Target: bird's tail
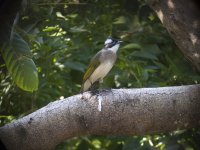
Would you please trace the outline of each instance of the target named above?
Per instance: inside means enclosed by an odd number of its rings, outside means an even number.
[[[84,84],[81,85],[80,93],[83,93],[84,91]]]
[[[80,91],[80,93],[82,93],[88,90],[89,90],[89,89],[91,86],[91,82],[88,80],[86,80],[82,85]]]

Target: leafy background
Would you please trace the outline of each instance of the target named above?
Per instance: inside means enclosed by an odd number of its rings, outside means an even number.
[[[14,77],[10,75],[1,54],[0,63],[0,76],[1,80],[0,87],[0,123],[3,125],[38,109],[52,101],[64,98],[79,93],[82,77],[91,57],[102,48],[105,39],[111,35],[116,38],[121,39],[125,41],[120,48],[117,61],[113,69],[105,79],[102,88],[108,87],[113,88],[157,87],[179,85],[196,84],[200,82],[200,77],[194,69],[179,51],[175,44],[152,10],[147,5],[145,0],[134,0],[130,1],[126,0],[64,0],[47,0],[43,1],[39,0],[29,0],[24,3],[17,24],[15,28],[15,32],[22,37],[28,44],[31,50],[33,59],[37,67],[39,81],[38,90],[34,92],[27,92],[20,89],[14,82]],[[105,137],[99,136],[77,137],[63,142],[56,147],[57,150],[70,149],[68,150],[101,149],[117,150],[144,149],[150,149],[187,150],[200,149],[200,131],[197,129],[190,129],[155,135],[124,137],[113,137],[109,136]]]

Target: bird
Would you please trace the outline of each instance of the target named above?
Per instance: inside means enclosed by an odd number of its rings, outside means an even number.
[[[81,93],[90,90],[92,91],[94,86],[98,83],[102,83],[103,82],[103,78],[107,75],[114,65],[116,61],[117,57],[117,52],[119,48],[122,41],[111,38],[113,37],[109,37],[105,40],[104,47],[104,48],[99,51],[90,61],[90,63],[83,77],[83,82],[81,88]]]

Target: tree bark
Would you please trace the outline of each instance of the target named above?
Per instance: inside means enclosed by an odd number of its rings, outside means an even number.
[[[200,10],[198,1],[192,0],[148,0],[148,2],[150,6],[156,13],[161,21],[168,31],[170,35],[174,40],[177,45],[188,60],[190,60],[191,64],[200,72]]]
[[[62,141],[68,138],[84,135],[142,135],[147,134],[169,132],[178,129],[183,129],[195,127],[200,127],[200,85],[191,85],[187,86],[168,87],[156,88],[126,89],[111,90],[109,91],[101,91],[99,96],[92,95],[88,92],[70,97],[63,100],[59,100],[51,103],[35,112],[4,126],[0,128],[0,138],[8,149],[27,150],[52,149]],[[102,106],[101,111],[98,110],[99,100],[102,100]]]

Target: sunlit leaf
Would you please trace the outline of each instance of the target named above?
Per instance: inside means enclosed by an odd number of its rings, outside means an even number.
[[[142,46],[136,43],[130,43],[132,44],[128,44],[121,48],[122,49],[140,49],[141,47]]]
[[[70,32],[78,33],[79,32],[87,32],[87,28],[86,30],[83,26],[78,27],[77,26],[70,28]]]
[[[46,26],[45,29],[43,29],[44,32],[48,32],[58,30],[59,28],[59,26],[57,25],[55,26]]]
[[[119,16],[121,17],[116,18],[114,22],[112,23],[115,24],[122,24],[126,23],[126,18],[123,16]]]
[[[73,19],[77,17],[79,15],[77,14],[71,14],[67,15],[69,18],[73,18]]]
[[[3,57],[5,61],[7,67],[10,74],[17,85],[17,86],[26,91],[28,91],[32,92],[37,90],[38,86],[38,75],[36,67],[32,59],[31,58],[32,55],[29,48],[27,44],[19,35],[15,34],[13,37],[13,40],[12,40],[10,45],[5,45],[5,46],[2,50]]]
[[[56,12],[56,16],[60,18],[62,18],[66,20],[67,18],[64,16],[63,16],[61,12]]]

